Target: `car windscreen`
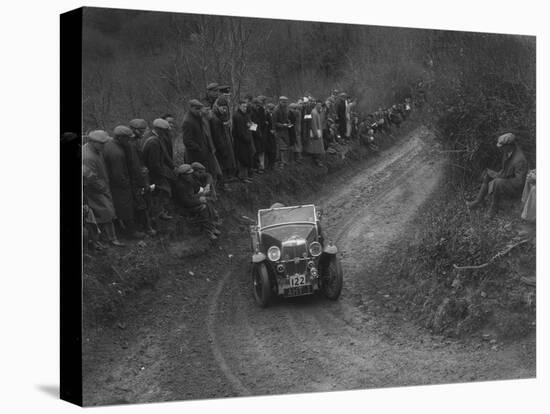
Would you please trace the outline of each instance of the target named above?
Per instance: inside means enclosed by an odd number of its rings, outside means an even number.
[[[310,205],[311,206],[300,206],[267,210],[261,210],[259,213],[260,227],[264,227],[276,224],[296,222],[310,222],[315,223],[316,219],[314,206]]]

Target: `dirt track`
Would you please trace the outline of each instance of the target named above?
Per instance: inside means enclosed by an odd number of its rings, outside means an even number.
[[[195,298],[182,298],[174,282],[164,281],[154,292],[160,298],[147,304],[152,310],[138,322],[130,323],[123,335],[97,347],[97,364],[91,364],[84,385],[91,390],[86,397],[86,404],[95,404],[307,392],[531,377],[535,375],[533,338],[495,348],[486,343],[452,341],[433,336],[409,322],[406,316],[378,309],[379,298],[392,292],[368,292],[369,271],[388,251],[387,246],[403,232],[422,204],[437,186],[444,163],[427,128],[419,128],[401,140],[399,144],[379,156],[378,161],[349,178],[332,180],[316,200],[301,200],[318,204],[324,209],[324,230],[340,249],[344,273],[344,288],[340,301],[332,302],[317,296],[275,301],[268,309],[259,309],[253,301],[245,254],[248,243],[245,233],[229,234],[235,241],[222,247],[236,253],[233,259],[216,263],[221,272],[211,277]],[[120,341],[131,342],[120,349]]]

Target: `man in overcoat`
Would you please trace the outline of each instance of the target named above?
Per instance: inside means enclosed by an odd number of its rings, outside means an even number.
[[[311,112],[311,137],[308,143],[306,151],[313,156],[314,161],[317,166],[322,167],[323,165],[322,161],[324,157],[325,153],[323,138],[323,129],[321,115],[322,101],[317,101],[315,106]]]
[[[151,211],[152,219],[156,221],[158,219],[169,220],[174,218],[168,214],[168,207],[172,191],[172,185],[175,177],[173,171],[174,167],[169,146],[171,142],[169,131],[170,127],[169,123],[165,119],[158,118],[153,121],[153,126],[152,135],[146,140],[143,150],[143,161],[149,172],[150,183],[154,186]]]
[[[494,216],[498,210],[500,201],[504,198],[520,198],[523,190],[528,169],[526,157],[521,149],[517,144],[516,137],[513,133],[507,133],[498,137],[497,146],[502,151],[502,167],[500,171],[494,171],[490,169],[486,169],[482,175],[482,185],[475,200],[467,202],[467,206],[472,209],[480,206],[484,199],[488,196],[490,201],[489,215]]]
[[[252,123],[247,114],[247,100],[240,100],[238,109],[234,113],[232,119],[232,132],[234,143],[234,148],[238,166],[238,177],[245,183],[252,183],[251,179],[253,163],[253,159],[255,151],[252,134],[250,127]]]
[[[137,230],[134,218],[134,197],[131,177],[132,171],[130,139],[134,138],[134,134],[129,127],[118,125],[113,132],[114,138],[106,143],[103,154],[109,177],[109,181],[114,205],[117,218],[122,229],[129,236],[135,238],[143,238],[145,235]]]
[[[346,135],[346,128],[347,124],[346,119],[346,103],[347,95],[345,92],[341,92],[336,102],[336,107],[335,107],[337,119],[338,127],[338,133],[341,139],[344,139]]]
[[[189,103],[189,110],[186,114],[183,121],[182,128],[183,140],[186,147],[188,163],[199,162],[203,165],[216,176],[219,166],[214,159],[215,155],[213,154],[210,141],[212,138],[207,135],[210,131],[206,131],[207,125],[206,115],[202,113],[204,105],[196,99],[192,99]]]
[[[149,173],[148,168],[144,165],[140,143],[147,128],[147,122],[143,119],[134,119],[129,122],[129,126],[135,137],[130,139],[129,146],[130,172],[134,201],[135,218],[136,224],[150,236],[154,236],[157,232],[152,228],[151,217],[151,202],[152,192],[149,183]]]
[[[288,105],[289,109],[289,120],[293,126],[289,129],[290,139],[292,143],[292,152],[294,156],[294,160],[299,163],[303,162],[302,161],[302,154],[303,150],[302,139],[302,133],[301,129],[302,125],[302,109],[298,103],[292,103]]]
[[[263,174],[265,170],[265,155],[267,135],[266,126],[267,126],[267,122],[265,110],[262,99],[263,97],[260,96],[253,99],[250,106],[250,116],[251,120],[255,125],[254,129],[252,133],[255,149],[255,163],[258,168],[258,173]]]
[[[210,127],[212,138],[216,151],[215,155],[222,171],[222,181],[226,181],[236,176],[236,164],[233,146],[233,141],[230,130],[230,115],[228,102],[225,96],[220,96],[214,104],[211,115],[209,119]]]
[[[273,114],[275,107],[274,103],[268,103],[266,106],[266,120],[267,124],[266,131],[266,167],[269,169],[273,169],[277,163],[278,150],[273,123]]]
[[[278,155],[279,167],[284,169],[284,166],[289,164],[289,154],[290,142],[289,129],[291,125],[289,118],[288,107],[288,98],[282,95],[279,99],[279,103],[273,113],[273,125],[279,153]]]
[[[117,246],[125,246],[118,240],[113,223],[116,215],[109,183],[109,178],[103,155],[104,145],[111,139],[105,131],[101,130],[96,130],[88,133],[88,141],[82,148],[83,180],[83,192],[88,205],[94,213],[95,219],[101,230],[112,245]]]

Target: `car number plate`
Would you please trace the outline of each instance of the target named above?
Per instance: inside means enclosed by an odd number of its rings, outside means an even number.
[[[306,276],[304,275],[295,275],[290,277],[289,279],[290,287],[295,287],[302,286],[306,285]]]

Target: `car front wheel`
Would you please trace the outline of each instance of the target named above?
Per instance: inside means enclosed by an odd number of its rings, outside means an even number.
[[[256,301],[259,306],[264,308],[268,306],[271,296],[271,285],[267,268],[265,263],[254,263],[252,266],[252,273],[253,291],[254,297]]]
[[[333,300],[337,300],[340,296],[343,285],[343,272],[338,258],[335,254],[329,260],[322,272],[322,292],[328,299]]]

